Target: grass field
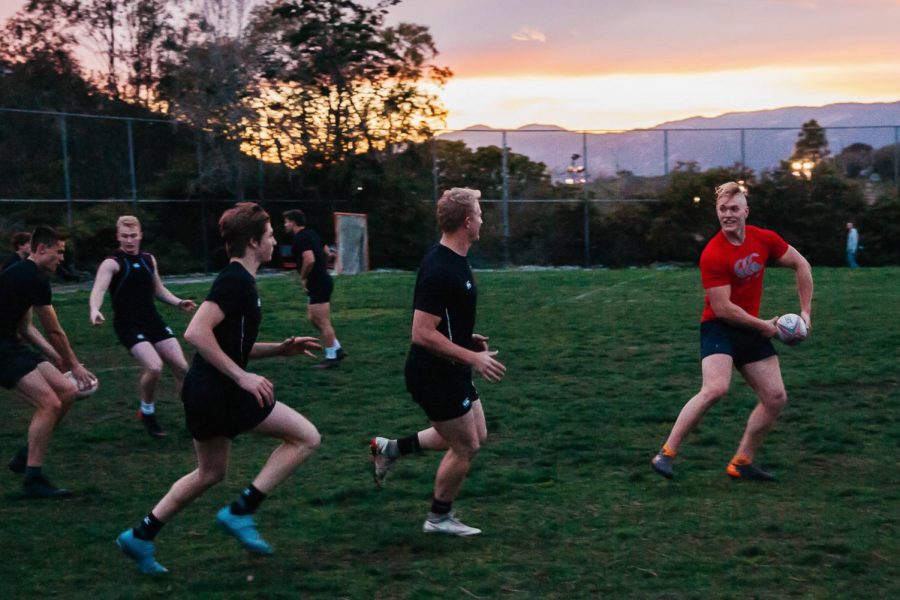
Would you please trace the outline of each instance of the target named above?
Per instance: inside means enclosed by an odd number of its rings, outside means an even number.
[[[88,327],[87,291],[56,295],[54,303],[81,359],[101,378],[101,391],[77,404],[53,440],[46,470],[53,481],[77,491],[77,497],[58,502],[22,500],[19,478],[3,468],[0,529],[4,558],[0,565],[3,598],[65,597],[446,598],[762,598],[900,597],[900,481],[898,455],[900,424],[899,332],[896,303],[900,269],[817,269],[812,338],[797,348],[779,346],[789,397],[788,408],[757,459],[780,477],[778,484],[733,483],[723,472],[755,400],[740,378],[681,449],[672,483],[655,475],[648,465],[681,407],[700,385],[697,334],[702,295],[696,269],[477,273],[480,300],[477,330],[490,336],[509,372],[502,384],[479,384],[491,433],[456,505],[465,521],[485,530],[483,535],[461,540],[421,534],[438,456],[432,453],[400,462],[382,491],[372,486],[367,442],[374,435],[409,434],[427,423],[404,391],[402,369],[409,337],[412,273],[379,273],[338,279],[333,303],[335,327],[350,356],[338,370],[317,371],[304,359],[275,359],[254,364],[275,382],[279,399],[297,408],[317,425],[324,439],[319,451],[261,506],[257,522],[277,553],[266,560],[250,556],[214,527],[214,516],[253,476],[275,443],[245,435],[235,440],[229,478],[168,524],[157,539],[157,558],[173,572],[157,579],[142,576],[114,545],[116,535],[142,518],[175,479],[194,467],[192,448],[169,375],[164,375],[159,416],[171,435],[162,441],[148,438],[134,417],[136,365],[115,341],[111,326]],[[310,331],[295,280],[280,277],[260,280],[264,317],[261,341]],[[10,455],[22,441],[30,412],[9,393],[1,392],[0,451]],[[768,276],[763,315],[798,311],[790,273],[773,269]],[[201,300],[209,284],[172,287]],[[187,320],[164,307],[166,321],[182,333]]]

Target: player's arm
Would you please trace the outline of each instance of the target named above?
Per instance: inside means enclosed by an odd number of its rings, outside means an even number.
[[[254,359],[280,356],[287,357],[303,354],[310,357],[315,358],[312,350],[321,348],[317,338],[305,336],[291,336],[283,341],[274,343],[268,342],[258,342],[254,344],[249,357]]]
[[[200,355],[212,366],[231,379],[240,387],[249,393],[253,394],[261,406],[274,403],[274,385],[264,377],[245,371],[224,352],[215,337],[214,328],[224,320],[225,315],[217,303],[209,301],[205,301],[200,305],[185,332],[184,339],[195,348]]]
[[[156,298],[169,305],[174,306],[187,313],[193,312],[197,307],[196,303],[191,299],[182,299],[177,297],[169,290],[165,287],[160,278],[158,266],[156,259],[152,257],[154,269],[154,293]]]
[[[89,302],[89,317],[91,324],[96,325],[103,323],[105,319],[100,310],[102,306],[104,298],[113,277],[119,270],[119,266],[116,260],[108,258],[102,261],[98,269],[90,295]]]
[[[469,365],[487,381],[492,382],[498,382],[504,377],[506,367],[493,357],[499,352],[486,350],[476,352],[455,344],[441,333],[438,328],[442,318],[418,309],[414,311],[412,331],[412,343],[419,346],[436,355],[454,362]]]
[[[314,252],[311,250],[304,250],[301,255],[302,265],[300,271],[300,277],[305,287],[309,275],[316,261]]]
[[[58,368],[63,368],[62,358],[59,354],[50,344],[33,324],[32,319],[32,309],[29,309],[19,323],[18,332],[22,339],[36,347],[40,352]]]
[[[774,320],[767,321],[753,316],[731,301],[731,285],[723,285],[705,289],[711,308],[717,317],[739,326],[755,329],[767,337],[772,337],[778,332],[774,324]]]
[[[96,377],[79,362],[69,342],[67,335],[60,325],[56,312],[51,304],[40,306],[35,306],[34,310],[40,322],[47,340],[60,357],[63,368],[70,370],[79,384],[79,388],[91,387]]]
[[[809,263],[793,246],[789,246],[787,252],[781,257],[775,261],[777,265],[793,269],[795,273],[796,285],[801,309],[800,316],[805,320],[808,329],[811,329],[811,306],[814,286],[811,268]]]

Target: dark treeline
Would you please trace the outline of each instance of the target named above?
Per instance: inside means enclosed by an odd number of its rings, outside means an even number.
[[[486,199],[500,199],[503,187],[502,150],[494,146],[471,149],[459,141],[431,141],[431,132],[442,124],[446,111],[425,83],[444,83],[452,73],[434,63],[437,51],[426,27],[410,24],[386,27],[384,17],[397,0],[385,0],[369,7],[348,0],[270,1],[242,11],[242,3],[152,0],[33,0],[4,27],[0,47],[0,108],[43,110],[131,118],[135,182],[131,182],[128,121],[0,112],[0,198],[53,199],[66,198],[62,145],[65,127],[72,199],[130,199],[133,185],[142,203],[76,204],[71,237],[79,268],[91,270],[114,244],[114,217],[135,211],[143,220],[148,247],[159,255],[167,273],[217,267],[215,219],[228,202],[251,200],[263,202],[280,224],[280,211],[299,206],[308,213],[310,224],[330,239],[334,210],[368,213],[373,267],[412,268],[435,235],[432,213],[436,175],[439,188],[466,186],[481,189]],[[900,263],[900,209],[893,184],[894,149],[854,144],[832,158],[822,129],[813,122],[805,124],[794,153],[777,169],[757,174],[738,167],[700,171],[693,163],[681,164],[666,177],[640,178],[626,172],[586,183],[591,200],[639,197],[656,200],[640,204],[592,203],[588,212],[590,264],[614,266],[640,265],[658,262],[696,262],[704,243],[718,229],[712,203],[714,186],[728,180],[743,180],[750,191],[751,223],[776,229],[817,265],[843,264],[845,221],[856,221],[863,246],[859,261],[869,265]],[[472,260],[479,266],[513,264],[584,264],[584,208],[580,203],[510,204],[508,240],[503,239],[501,205],[485,202],[486,228]],[[580,185],[553,184],[545,166],[510,151],[507,182],[510,198],[579,199],[585,192]],[[67,224],[65,204],[3,204],[0,234],[33,227],[36,223]],[[104,68],[91,72],[80,63],[88,47]],[[797,159],[813,165],[803,174],[790,166]],[[191,200],[191,204],[143,202],[148,199]]]

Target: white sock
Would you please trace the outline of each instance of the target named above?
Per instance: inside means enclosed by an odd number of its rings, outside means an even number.
[[[336,346],[326,347],[325,351],[325,355],[326,359],[336,359],[337,355],[337,350],[341,347],[337,344]]]
[[[147,415],[151,415],[155,413],[155,403],[147,403],[142,400],[140,406],[141,413]]]

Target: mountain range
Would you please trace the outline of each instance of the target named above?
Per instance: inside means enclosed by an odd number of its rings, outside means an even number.
[[[831,153],[835,155],[848,145],[859,142],[877,148],[896,143],[900,130],[900,101],[889,103],[841,103],[815,107],[788,107],[759,111],[727,113],[716,117],[695,117],[662,123],[651,128],[617,132],[578,132],[551,125],[530,124],[511,131],[479,125],[439,135],[440,139],[462,140],[471,148],[493,145],[501,146],[504,130],[509,150],[546,164],[554,180],[565,179],[571,166],[582,166],[585,154],[588,177],[607,176],[623,169],[642,176],[660,175],[680,162],[695,161],[703,169],[719,166],[730,166],[742,162],[757,172],[776,167],[791,155],[802,124],[814,118],[825,129]]]

